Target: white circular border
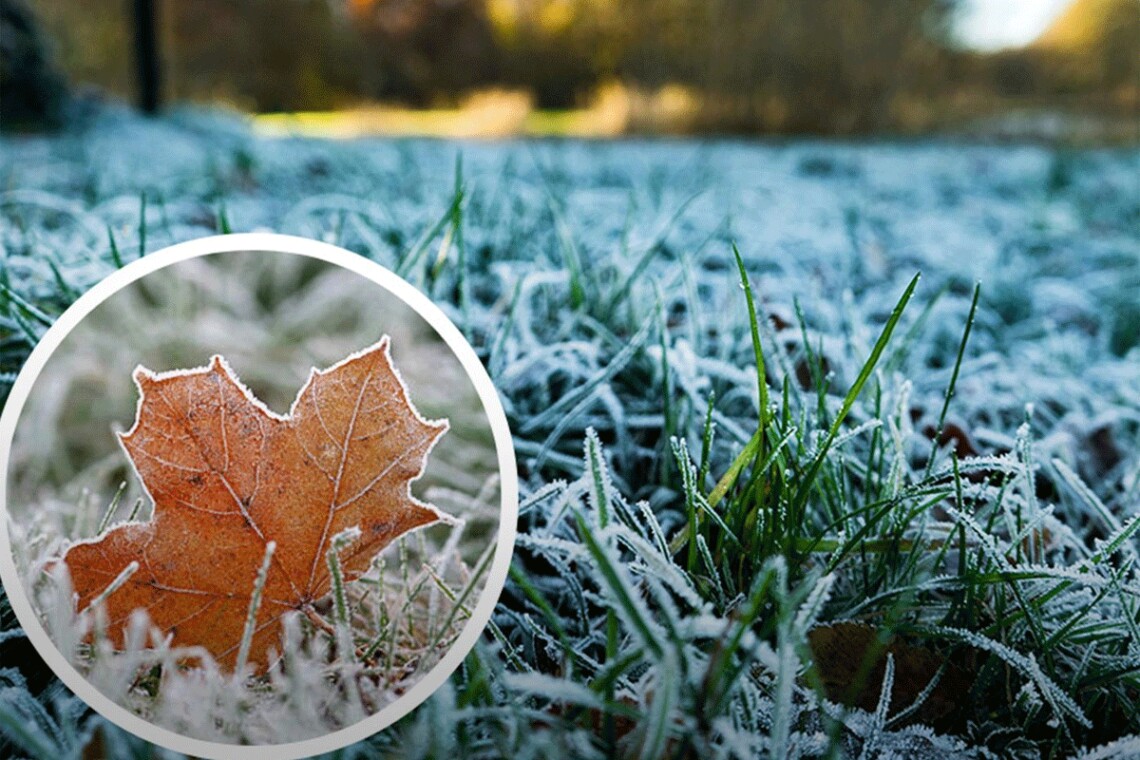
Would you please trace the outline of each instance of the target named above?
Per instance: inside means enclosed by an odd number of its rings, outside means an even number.
[[[22,367],[0,416],[0,499],[5,519],[0,522],[0,574],[12,607],[29,640],[52,670],[72,691],[108,720],[152,743],[189,755],[210,758],[297,758],[333,751],[365,739],[389,726],[419,706],[449,678],[482,635],[505,584],[515,541],[518,507],[518,480],[511,434],[500,399],[485,368],[460,331],[428,297],[389,270],[372,261],[337,246],[300,237],[269,233],[244,233],[206,237],[170,246],[122,267],[87,291],[47,330]],[[40,623],[19,579],[8,533],[7,496],[8,462],[19,416],[33,386],[51,354],[84,317],[114,293],[141,278],[171,264],[205,255],[241,251],[258,251],[297,254],[329,262],[374,281],[411,307],[437,331],[460,361],[478,393],[491,426],[499,462],[501,506],[497,545],[486,583],[469,620],[445,656],[401,697],[360,722],[320,737],[292,743],[250,746],[218,743],[187,737],[146,721],[101,694],[61,654]]]

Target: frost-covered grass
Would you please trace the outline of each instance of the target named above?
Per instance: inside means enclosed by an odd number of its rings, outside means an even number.
[[[498,516],[497,460],[479,398],[451,349],[410,308],[357,275],[313,260],[246,252],[185,261],[120,292],[103,303],[59,346],[25,405],[10,457],[12,476],[9,489],[10,534],[19,570],[50,635],[76,668],[106,696],[152,722],[196,738],[224,742],[272,743],[310,738],[353,723],[394,701],[438,662],[465,623],[483,587]],[[382,332],[391,336],[395,363],[417,408],[430,418],[448,417],[451,428],[435,448],[413,490],[455,519],[456,524],[430,527],[392,545],[366,577],[344,587],[352,646],[336,646],[335,638],[305,622],[293,620],[276,666],[263,678],[232,677],[207,659],[200,669],[179,668],[187,653],[150,634],[141,620],[125,654],[114,654],[95,614],[75,614],[70,585],[45,571],[73,541],[93,538],[126,519],[149,520],[151,505],[114,434],[133,425],[139,391],[130,378],[137,363],[159,371],[203,365],[213,353],[225,355],[258,397],[283,414],[313,367],[323,368],[377,340]],[[321,610],[331,625],[341,609],[331,604]],[[95,630],[96,644],[85,643],[84,634]]]
[[[238,676],[218,667],[208,653],[196,647],[174,647],[140,615],[129,622],[126,648],[117,652],[106,638],[106,621],[98,608],[75,613],[67,580],[50,577],[37,583],[33,593],[47,632],[74,667],[106,697],[152,723],[193,738],[223,743],[273,744],[321,736],[357,722],[392,703],[439,662],[461,630],[484,583],[487,562],[467,566],[456,547],[465,537],[462,528],[454,528],[443,546],[431,546],[422,535],[399,539],[367,575],[344,587],[345,639],[318,630],[297,613],[286,617],[282,642],[267,674],[253,677],[247,669]],[[331,599],[324,617],[339,626],[337,601]]]
[[[75,136],[3,144],[0,173],[6,311],[0,361],[14,373],[46,322],[121,259],[210,231],[268,229],[330,239],[399,271],[441,302],[471,339],[499,387],[513,428],[524,493],[520,540],[510,581],[487,637],[443,690],[401,723],[346,756],[555,756],[1126,756],[1140,750],[1140,578],[1136,572],[1140,502],[1140,205],[1136,151],[1058,152],[1036,146],[653,143],[503,143],[261,141],[217,116],[185,112],[153,124],[110,112]],[[83,728],[101,724],[104,747],[130,740],[103,723],[85,722],[47,686],[37,704],[10,673],[0,718],[46,710],[42,740],[73,747]],[[826,656],[827,642],[847,657]]]

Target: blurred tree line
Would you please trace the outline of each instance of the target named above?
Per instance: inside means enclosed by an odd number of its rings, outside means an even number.
[[[1134,105],[1135,89],[1140,83],[1140,3],[1136,0],[1076,0],[1033,44],[1025,48],[998,53],[979,64],[990,71],[994,85],[1002,95],[1024,96],[1044,93],[1055,96],[1094,94],[1109,98],[1123,96],[1131,88]]]
[[[496,87],[525,89],[541,109],[581,106],[607,85],[647,93],[679,87],[700,105],[691,113],[691,129],[839,134],[928,128],[945,122],[955,103],[1001,100],[1091,99],[1107,109],[1135,109],[1140,81],[1140,0],[1078,0],[1036,44],[1016,51],[984,56],[954,47],[951,26],[960,0],[195,0],[191,2],[158,1],[167,100],[224,101],[252,111],[324,110],[383,100],[417,106],[454,104],[470,91]],[[55,42],[55,55],[69,78],[130,98],[130,0],[0,0],[30,3]]]

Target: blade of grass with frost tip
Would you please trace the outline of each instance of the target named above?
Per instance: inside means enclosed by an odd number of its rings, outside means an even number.
[[[360,538],[361,533],[358,527],[354,526],[340,532],[333,537],[326,555],[326,561],[330,574],[334,607],[335,630],[338,654],[345,661],[355,661],[355,649],[352,642],[350,615],[344,576],[339,557],[340,552],[352,543]],[[267,557],[271,554],[267,544]]]
[[[657,662],[664,656],[664,648],[654,635],[653,628],[637,604],[629,586],[621,577],[621,573],[606,551],[596,538],[592,529],[583,515],[575,510],[574,517],[580,536],[594,561],[601,576],[618,606],[623,611],[628,623]]]
[[[257,626],[257,616],[262,601],[264,589],[272,559],[277,545],[274,541],[267,542],[262,564],[255,579],[247,611],[247,615],[240,644],[234,673],[240,678],[244,673],[253,639]]]
[[[135,573],[140,567],[138,560],[130,562],[117,576],[114,580],[92,599],[92,601],[79,614],[99,608],[105,599],[124,585]]]
[[[127,487],[126,481],[122,481],[116,491],[107,507],[96,531],[96,535],[101,535],[107,528],[119,504],[121,498]]]
[[[725,590],[721,579],[721,575],[717,567],[704,536],[697,532],[695,543],[700,556],[717,597],[718,603],[722,605],[727,601]]]
[[[697,480],[698,484],[703,487],[707,480],[711,464],[710,455],[715,432],[715,425],[712,416],[716,395],[714,390],[710,390],[702,432],[701,460]]]
[[[975,318],[980,295],[981,286],[980,282],[975,284],[971,303],[963,333],[958,349],[955,362],[939,415],[928,461],[924,473],[924,477],[928,477],[933,470],[935,458],[944,429],[945,421],[951,401],[954,395],[965,351]]]
[[[113,263],[117,269],[123,268],[124,263],[112,229],[110,225],[107,225],[107,231],[110,249],[110,255]]]
[[[147,212],[147,194],[144,192],[140,194],[139,217],[137,228],[138,243],[137,250],[137,258],[140,259],[144,256],[146,251],[147,233],[146,210]],[[223,229],[222,232],[228,232],[228,229]]]
[[[492,541],[484,551],[466,584],[458,595],[452,599],[453,604],[443,623],[437,631],[441,632],[450,629],[461,609],[465,609],[466,602],[474,593],[482,578],[489,568],[495,553],[496,545]],[[438,636],[433,638],[431,648],[435,647],[439,642]]]
[[[658,553],[663,557],[671,557],[670,551],[663,528],[647,501],[643,500],[636,503],[643,520],[642,524],[648,531],[647,536],[652,542]]]
[[[591,428],[587,432],[586,457],[592,480],[591,505],[597,516],[599,526],[604,529],[609,525],[609,496],[606,489],[606,477],[605,466],[596,432]],[[606,662],[612,662],[618,652],[618,621],[613,609],[606,609]],[[604,716],[603,727],[603,742],[612,752],[615,747],[616,735],[616,725],[610,712]],[[603,693],[608,704],[614,701],[615,694],[612,685]]]
[[[458,211],[458,205],[453,207],[454,211],[450,217],[445,231],[437,249],[435,261],[427,271],[426,285],[429,290],[438,275],[444,263],[448,260],[457,228],[455,215]]]
[[[758,415],[759,419],[758,428],[760,432],[758,455],[763,456],[769,409],[767,380],[763,349],[760,339],[758,319],[751,286],[745,265],[737,247],[734,243],[732,248],[741,281],[745,294],[748,313],[758,386]]]
[[[601,445],[595,429],[589,428],[586,435],[586,459],[591,475],[592,489],[590,493],[591,506],[597,515],[599,526],[604,529],[608,526],[610,515],[610,505],[608,492],[606,486],[606,470],[600,449]]]
[[[682,489],[685,499],[686,528],[688,537],[685,564],[685,568],[689,575],[695,574],[697,555],[697,549],[694,537],[699,536],[699,520],[695,503],[694,488],[691,477],[691,470],[686,455],[683,459],[679,445],[674,443],[674,454],[678,461],[682,477]]]
[[[458,305],[462,323],[462,328],[466,339],[471,343],[473,326],[470,316],[470,287],[466,239],[464,235],[464,223],[463,206],[460,207],[457,213],[455,242],[457,254],[456,268],[457,272]]]
[[[5,305],[12,316],[18,318],[17,314],[11,310],[13,306],[29,317],[39,322],[45,327],[49,327],[54,323],[55,319],[39,309],[23,298],[11,288],[5,278],[0,284],[0,294],[8,301]]]
[[[233,230],[226,209],[225,198],[220,198],[216,218],[216,228],[220,234],[231,234]],[[140,239],[140,251],[142,246],[145,242],[145,237]]]
[[[437,277],[449,256],[453,240],[458,245],[458,239],[461,233],[462,209],[466,194],[463,179],[463,163],[462,152],[456,154],[456,158],[453,171],[453,180],[452,197],[459,200],[449,207],[448,230],[437,252],[436,259],[431,270],[433,279]]]
[[[789,508],[792,524],[799,524],[810,490],[832,444],[839,432],[840,427],[860,394],[890,340],[892,334],[917,286],[921,275],[917,273],[911,280],[893,309],[871,352],[846,396],[838,413],[832,423],[823,444],[812,460],[804,475]]]
[[[1065,462],[1058,458],[1052,458],[1051,463],[1062,479],[1086,506],[1089,512],[1096,515],[1110,532],[1121,529],[1121,524],[1118,518],[1112,514],[1105,504],[1079,476]]]
[[[46,261],[53,274],[53,278],[57,288],[68,302],[73,302],[79,297],[80,293],[67,282],[64,277],[55,261],[49,256],[45,256]]]
[[[398,261],[396,268],[396,273],[406,280],[410,273],[418,264],[427,251],[432,241],[444,228],[452,218],[461,199],[454,195],[448,207],[436,222],[423,233],[413,246],[411,250]]]
[[[899,369],[908,356],[909,349],[921,333],[933,312],[935,306],[950,289],[950,284],[945,284],[928,299],[912,325],[908,329],[899,342],[898,347],[891,352],[883,363],[884,373],[888,376]]]

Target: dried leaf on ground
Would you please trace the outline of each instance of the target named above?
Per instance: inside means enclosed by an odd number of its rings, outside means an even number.
[[[940,679],[913,716],[913,720],[945,729],[960,711],[961,701],[969,694],[973,681],[972,650],[953,661],[921,643],[907,641],[896,635],[884,635],[872,626],[850,622],[838,622],[813,628],[807,635],[815,668],[829,699],[871,712],[875,711],[879,698],[888,654],[894,657],[895,673],[891,695],[892,713],[898,713],[913,704],[936,676]]]
[[[151,521],[121,524],[98,538],[73,544],[64,556],[82,611],[135,560],[139,569],[105,598],[111,640],[121,645],[125,625],[134,610],[143,609],[175,645],[205,647],[224,668],[235,665],[256,578],[271,541],[276,545],[266,579],[248,659],[258,672],[267,668],[271,649],[278,649],[282,617],[293,609],[313,615],[313,603],[330,593],[331,578],[326,559],[332,537],[355,525],[361,534],[339,554],[346,581],[366,573],[375,555],[402,533],[444,519],[440,512],[412,496],[409,485],[422,474],[429,451],[447,428],[447,420],[426,421],[416,412],[391,361],[387,336],[376,344],[323,371],[313,371],[285,417],[274,414],[253,396],[219,355],[204,368],[156,374],[141,367],[134,372],[140,395],[136,423],[120,439],[155,507]]]

